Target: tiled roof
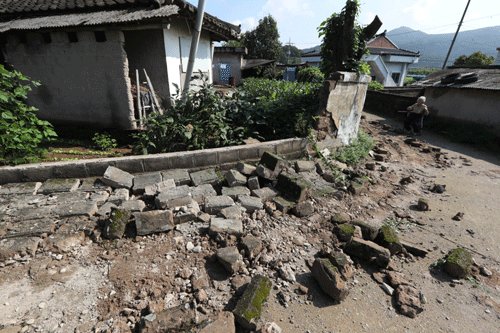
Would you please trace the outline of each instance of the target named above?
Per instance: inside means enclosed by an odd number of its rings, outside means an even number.
[[[418,86],[443,88],[466,89],[472,89],[489,90],[500,91],[500,67],[496,66],[491,66],[491,68],[455,68],[442,70],[431,74],[424,79],[417,82]],[[465,75],[466,74],[475,73],[477,76],[477,81],[463,84],[458,83],[442,84],[441,79],[452,74],[460,74]]]
[[[379,48],[377,48],[368,46],[368,51],[369,49],[370,54],[381,55],[392,55],[405,56],[418,57],[420,56],[419,52],[414,52],[402,49]]]
[[[146,3],[149,1],[139,0],[0,0],[0,13],[42,12],[59,11],[69,11],[99,8],[110,8],[131,5],[129,4]]]

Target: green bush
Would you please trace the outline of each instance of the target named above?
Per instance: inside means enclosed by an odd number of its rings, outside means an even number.
[[[39,119],[36,114],[37,109],[26,104],[27,96],[28,92],[34,87],[40,84],[31,80],[18,71],[10,71],[0,64],[0,109],[1,113],[0,120],[0,164],[18,164],[37,160],[42,155],[44,151],[40,146],[42,142],[51,140],[57,136],[52,126],[49,122]]]
[[[369,83],[368,88],[370,90],[374,90],[379,91],[384,89],[384,85],[378,82],[378,81],[373,80]]]
[[[317,113],[319,105],[319,100],[318,96],[321,85],[320,83],[303,83],[250,78],[245,80],[239,89],[239,98],[244,101],[242,112],[249,121],[244,123],[238,122],[239,126],[243,126],[247,127],[249,133],[258,134],[260,139],[269,140],[273,140],[293,137],[297,136],[302,137],[306,137],[313,123],[313,117]]]
[[[411,85],[417,81],[412,77],[406,77],[404,81],[404,86]]]
[[[320,83],[324,81],[325,79],[324,75],[318,67],[304,67],[299,69],[297,76],[297,81],[300,82],[305,82]]]
[[[211,148],[242,143],[245,132],[244,128],[234,126],[233,117],[238,117],[240,107],[237,98],[224,97],[217,93],[215,89],[204,80],[203,84],[199,86],[197,91],[190,91],[184,99],[178,98],[173,100],[172,106],[162,115],[158,113],[151,114],[146,120],[147,130],[134,136],[137,140],[135,151],[141,153],[161,153],[175,151]]]
[[[367,134],[360,129],[357,139],[348,146],[339,148],[335,154],[334,158],[339,161],[345,163],[349,165],[355,165],[359,163],[363,159],[367,156],[374,145],[373,139]]]
[[[107,151],[113,149],[117,147],[117,143],[116,139],[112,138],[110,134],[108,133],[95,133],[93,137],[92,136],[92,141],[96,148],[103,151]]]

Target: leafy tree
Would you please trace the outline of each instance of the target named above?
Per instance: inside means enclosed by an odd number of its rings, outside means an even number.
[[[242,41],[240,40],[232,40],[225,42],[221,45],[224,47],[244,47],[244,45]]]
[[[367,51],[366,45],[366,41],[375,35],[382,24],[377,16],[371,24],[363,29],[356,21],[360,6],[359,0],[347,0],[345,6],[340,13],[334,13],[321,24],[318,29],[319,35],[322,39],[321,52],[320,50],[322,60],[321,67],[323,73],[327,76],[336,71],[352,71],[366,73],[369,68],[361,60],[363,56]]]
[[[243,35],[242,40],[243,45],[248,48],[248,59],[260,59],[279,60],[282,56],[283,50],[279,38],[280,37],[275,19],[270,15],[269,15],[259,20],[258,26],[253,30],[247,32]]]
[[[296,47],[292,45],[286,45],[282,46],[282,55],[279,61],[284,64],[298,64],[300,63],[301,55],[301,50]]]
[[[298,70],[297,79],[298,82],[307,82],[320,83],[324,81],[324,75],[318,67],[303,67]]]
[[[44,151],[39,147],[42,142],[51,140],[57,136],[52,126],[49,122],[39,119],[36,115],[37,109],[26,104],[27,96],[28,92],[40,83],[30,81],[30,79],[18,71],[10,71],[0,64],[0,164],[17,164],[36,160]]]
[[[475,52],[468,56],[464,55],[459,56],[455,61],[453,66],[472,67],[483,66],[487,66],[493,64],[495,59],[493,56],[489,56],[479,51]]]

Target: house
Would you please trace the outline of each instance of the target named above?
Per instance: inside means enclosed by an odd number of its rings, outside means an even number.
[[[440,118],[464,121],[488,126],[500,131],[500,68],[483,68],[452,68],[436,72],[430,75],[425,79],[419,82],[415,87],[421,87],[425,88],[425,94],[432,116]]]
[[[419,52],[414,52],[398,48],[386,35],[385,32],[371,39],[367,44],[368,52],[363,58],[371,67],[371,74],[372,78],[387,87],[399,87],[403,86],[408,70],[409,65],[417,63],[420,56]],[[312,66],[319,66],[321,62],[320,46],[306,50],[302,55],[301,62],[305,62]]]
[[[140,116],[134,98],[137,87],[136,69],[139,74],[140,84],[147,80],[144,69],[149,77],[160,104],[167,105],[171,96],[184,84],[191,43],[191,34],[196,16],[196,7],[182,0],[0,0],[0,45],[2,52],[2,61],[42,84],[29,95],[29,102],[39,109],[39,116],[54,123],[69,124],[105,128],[136,129]],[[195,60],[194,73],[200,71],[212,78],[213,41],[235,40],[241,29],[206,13],[204,19],[198,52]]]
[[[242,67],[244,66],[245,62],[244,56],[248,54],[248,50],[243,47],[215,47],[213,61],[213,80],[214,84],[225,85],[231,84],[232,85],[237,85],[241,82],[242,76]]]

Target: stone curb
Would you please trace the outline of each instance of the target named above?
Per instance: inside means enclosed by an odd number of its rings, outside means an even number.
[[[53,178],[82,178],[102,176],[109,165],[131,173],[151,172],[172,169],[194,169],[215,166],[233,165],[238,162],[258,160],[262,154],[266,151],[290,158],[298,158],[306,151],[307,139],[301,138],[289,139],[237,146],[192,151],[188,151],[160,154],[122,157],[60,162],[52,162],[0,167],[0,184],[36,181],[40,182]]]

